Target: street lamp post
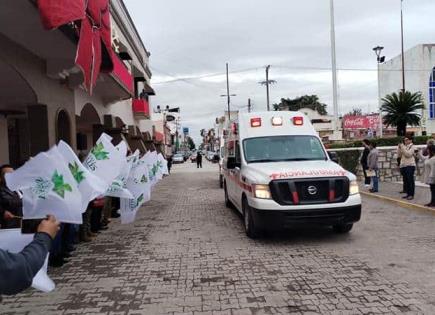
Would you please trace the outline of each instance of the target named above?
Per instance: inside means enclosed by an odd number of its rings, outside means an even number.
[[[382,51],[385,47],[379,46],[372,48],[375,53],[377,57],[377,66],[378,86],[378,96],[379,116],[379,137],[383,137],[383,120],[381,106],[382,106],[381,101],[380,79],[380,65],[385,61],[385,57],[381,55]]]
[[[330,19],[331,29],[330,33],[331,41],[331,58],[332,72],[333,94],[333,106],[334,110],[335,130],[337,131],[339,130],[338,125],[339,125],[338,112],[338,89],[337,77],[336,54],[336,49],[335,32],[334,1],[330,0]]]
[[[402,74],[402,91],[405,92],[405,70],[404,43],[404,34],[403,15],[403,0],[399,0],[401,1],[401,43],[401,50]]]

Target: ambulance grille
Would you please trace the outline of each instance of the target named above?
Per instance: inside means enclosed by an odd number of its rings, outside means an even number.
[[[282,205],[306,205],[319,204],[338,203],[346,201],[349,196],[349,181],[347,177],[334,177],[330,178],[315,178],[275,180],[270,182],[269,184],[273,200]]]

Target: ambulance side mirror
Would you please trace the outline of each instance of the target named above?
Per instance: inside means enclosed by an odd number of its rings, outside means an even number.
[[[334,162],[338,164],[339,164],[339,160],[337,152],[332,151],[328,151],[329,158]]]
[[[227,160],[227,169],[235,169],[237,166],[236,158],[234,157],[228,157]]]

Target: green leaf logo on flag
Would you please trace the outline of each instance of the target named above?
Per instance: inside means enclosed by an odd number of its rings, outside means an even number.
[[[61,197],[64,198],[65,196],[65,191],[67,191],[72,192],[72,188],[68,183],[64,183],[63,175],[59,174],[56,170],[52,177],[52,182],[54,185],[53,191]]]
[[[39,178],[36,178],[33,186],[31,187],[31,191],[40,199],[46,199],[46,198],[48,195],[49,191],[52,186],[52,184],[50,181],[45,179],[41,177],[37,177]]]
[[[147,183],[148,181],[147,177],[144,175],[143,174],[140,182],[143,183]]]
[[[77,183],[80,184],[85,178],[84,173],[82,170],[81,172],[78,165],[75,161],[73,164],[69,163],[68,165],[71,172]]]
[[[157,174],[158,170],[158,168],[157,164],[154,164],[152,168],[153,177]]]
[[[137,202],[137,206],[142,202],[144,198],[143,194],[142,194],[138,197]]]
[[[161,161],[157,161],[157,167],[159,168],[163,168],[163,163]]]
[[[105,151],[104,150],[104,146],[101,142],[92,148],[91,152],[95,157],[98,160],[107,160],[110,158],[108,157],[109,153]]]

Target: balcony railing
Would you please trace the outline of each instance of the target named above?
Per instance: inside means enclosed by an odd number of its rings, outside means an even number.
[[[144,99],[133,99],[132,102],[132,107],[134,115],[138,118],[145,119],[149,119],[150,117],[150,107],[148,102]]]

